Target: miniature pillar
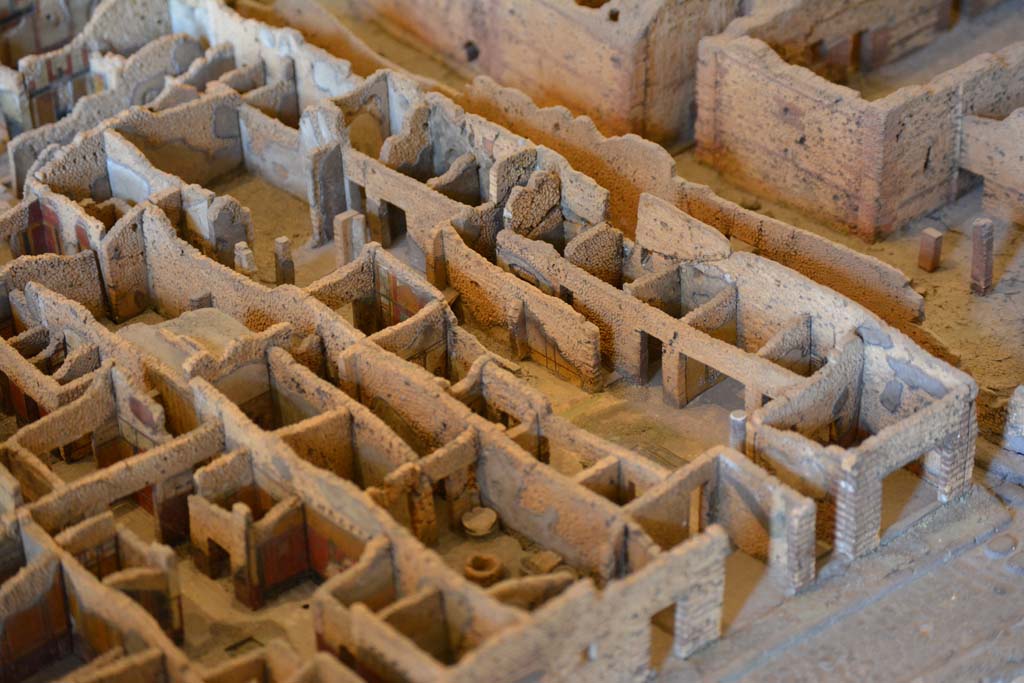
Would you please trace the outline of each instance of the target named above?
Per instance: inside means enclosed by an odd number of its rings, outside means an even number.
[[[365,199],[365,212],[370,239],[379,243],[386,248],[391,247],[391,236],[389,226],[389,212],[387,202],[371,195],[367,195]]]
[[[991,290],[993,282],[993,251],[994,229],[990,219],[979,218],[972,224],[972,251],[971,274],[971,291],[977,294],[984,295]]]
[[[730,431],[729,434],[729,446],[734,449],[742,452],[746,451],[745,445],[746,441],[746,412],[743,410],[735,410],[730,413],[729,420]]]
[[[355,259],[369,239],[365,215],[353,210],[349,210],[334,216],[334,233],[336,245],[338,250],[337,257],[337,265],[342,266]]]
[[[295,267],[291,252],[291,240],[283,235],[275,239],[274,243],[275,265],[275,283],[279,285],[282,284],[295,284]]]
[[[938,269],[941,261],[941,255],[943,236],[941,232],[934,228],[929,227],[922,230],[920,237],[920,241],[918,263],[919,268],[927,272],[933,272]]]
[[[423,476],[415,481],[408,493],[408,502],[411,527],[417,538],[428,546],[436,544],[438,539],[438,530],[433,495],[433,489],[427,477]]]
[[[254,254],[245,240],[235,243],[234,250],[234,269],[250,278],[254,278],[257,272]]]
[[[686,355],[667,349],[663,354],[662,367],[662,398],[664,403],[675,408],[682,408],[687,404],[686,383],[686,366],[687,360]]]
[[[706,573],[694,578],[691,584],[676,602],[673,618],[673,635],[672,652],[675,657],[683,659],[720,636],[725,579],[725,558],[729,552],[729,539],[720,527],[707,530],[705,552],[716,560],[708,564]]]
[[[963,495],[970,487],[973,473],[978,429],[977,414],[969,402],[967,409],[961,411],[959,418],[954,421],[953,429],[941,447],[937,449],[938,465],[935,472],[925,472],[925,479],[934,485],[938,490],[938,497],[941,502],[947,502]],[[925,459],[926,469],[929,461]]]
[[[344,191],[347,205],[350,210],[354,210],[358,212],[362,212],[364,208],[364,192],[363,188],[350,180],[346,178],[344,182]]]
[[[871,552],[878,546],[881,526],[882,481],[870,468],[863,459],[850,458],[842,463],[840,478],[836,492],[836,523],[834,547],[838,555],[846,560],[852,560]]]
[[[480,493],[476,478],[475,466],[457,469],[444,480],[445,491],[448,504],[449,526],[456,529],[461,522],[462,515],[480,504]]]

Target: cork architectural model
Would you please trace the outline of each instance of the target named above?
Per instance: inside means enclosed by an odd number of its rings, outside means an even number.
[[[1024,644],[1024,326],[1024,0],[131,0],[13,0],[0,4],[0,139],[6,147],[0,210],[0,683],[359,683],[799,681],[1022,681]]]

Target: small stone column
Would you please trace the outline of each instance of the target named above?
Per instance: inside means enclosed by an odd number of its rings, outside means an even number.
[[[865,461],[874,454],[868,454],[860,459],[851,459],[842,463],[840,477],[835,493],[836,515],[836,523],[834,549],[838,556],[846,560],[851,561],[872,551],[879,546],[881,522],[882,480],[873,474]]]
[[[426,476],[419,476],[408,492],[408,506],[412,531],[416,537],[426,545],[431,546],[437,543],[438,537],[438,529],[432,487]]]
[[[670,349],[666,349],[662,357],[662,399],[665,404],[675,408],[682,408],[687,404],[686,385],[686,368],[687,360],[686,356]]]
[[[928,227],[921,231],[920,237],[920,241],[918,263],[919,268],[927,272],[933,272],[939,268],[941,261],[941,254],[943,238],[943,234],[935,228]]]
[[[251,278],[255,278],[257,273],[257,269],[253,252],[245,241],[239,241],[234,246],[234,269],[238,272]]]
[[[365,215],[370,239],[379,243],[386,248],[391,247],[391,237],[389,225],[389,211],[387,202],[371,195],[367,195],[365,199]]]
[[[279,285],[284,284],[295,284],[295,268],[291,250],[291,242],[289,238],[284,236],[280,236],[275,239],[274,244],[275,266],[275,283]]]
[[[972,226],[971,290],[976,294],[984,296],[990,291],[993,285],[993,258],[994,227],[991,220],[979,217]]]
[[[344,193],[348,209],[358,212],[362,212],[364,208],[364,189],[352,181],[346,178],[344,181]]]
[[[337,249],[337,265],[342,266],[354,260],[359,254],[366,243],[370,241],[367,230],[365,215],[353,210],[347,210],[334,217],[334,237]]]
[[[735,410],[730,412],[729,419],[729,446],[734,449],[743,453],[746,453],[746,412],[743,410]]]

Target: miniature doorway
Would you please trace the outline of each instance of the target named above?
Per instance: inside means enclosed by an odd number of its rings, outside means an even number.
[[[642,374],[643,383],[647,386],[660,386],[662,382],[662,370],[663,344],[661,340],[656,337],[645,332],[641,332]]]

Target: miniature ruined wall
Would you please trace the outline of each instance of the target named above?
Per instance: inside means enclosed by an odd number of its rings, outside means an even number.
[[[420,244],[425,243],[425,234],[439,223],[467,213],[469,208],[448,198],[417,180],[390,168],[351,148],[343,156],[345,180],[359,185],[371,206],[367,210],[371,239],[390,246],[390,236],[377,237],[373,228],[383,231],[389,230],[388,224],[376,216],[377,212],[372,209],[380,206],[383,201],[402,210],[405,214],[408,233]]]
[[[920,409],[900,422],[881,429],[855,448],[857,453],[874,461],[872,465],[878,475],[882,477],[934,450],[939,452],[926,458],[923,464],[925,479],[939,490],[940,499],[944,501],[960,495],[969,483],[977,432],[976,421],[970,403],[968,387],[961,387]]]
[[[310,462],[325,470],[330,471],[345,479],[356,481],[355,456],[351,447],[352,439],[352,424],[350,415],[343,409],[334,408],[325,410],[321,413],[286,425],[276,430],[279,435],[301,458]]]
[[[381,532],[381,526],[375,515],[382,514],[350,483],[334,477],[325,479],[323,470],[294,456],[286,444],[278,437],[264,432],[248,421],[238,408],[222,397],[201,379],[192,382],[193,389],[205,397],[205,409],[219,415],[224,422],[227,441],[250,449],[254,482],[261,488],[280,496],[294,495],[300,498],[305,521],[311,568],[326,576],[330,564],[358,559],[368,539]]]
[[[78,398],[88,389],[93,377],[87,373],[77,378],[71,377],[62,384],[60,378],[46,372],[44,368],[37,367],[6,342],[0,345],[0,366],[4,378],[5,402],[21,420],[30,421]],[[23,404],[31,400],[36,408],[34,415],[30,410],[27,416]],[[51,343],[60,344],[66,343],[59,332],[55,332]]]
[[[714,491],[716,513],[711,519],[726,528],[733,543],[749,554],[768,563],[769,569],[784,586],[787,592],[796,592],[810,584],[815,577],[815,507],[812,502],[772,477],[768,476],[743,455],[728,452],[718,457],[718,481]]]
[[[349,348],[338,360],[341,387],[376,414],[420,454],[424,455],[454,439],[465,429],[464,423],[469,411],[455,401],[445,399],[444,391],[424,369],[403,362],[391,354],[382,353],[375,345],[360,343]],[[434,397],[433,402],[426,397]]]
[[[1019,224],[1024,224],[1024,170],[1019,163],[1013,163],[1008,160],[1024,158],[1024,108],[1018,109],[1001,121],[973,116],[965,116],[962,135],[963,147],[960,165],[963,169],[984,177],[984,192],[983,207],[986,213]]]
[[[849,297],[896,324],[903,325],[922,317],[923,298],[911,288],[908,279],[900,270],[814,234],[757,213],[717,196],[707,187],[691,183],[675,175],[675,163],[669,154],[655,144],[632,137],[604,137],[587,118],[575,118],[561,108],[539,108],[517,91],[501,87],[486,78],[477,78],[466,92],[464,106],[565,155],[577,170],[584,171],[611,192],[609,213],[615,225],[628,236],[634,235],[640,193],[648,192],[680,207],[691,215],[728,235],[756,247],[761,255],[776,260]]]
[[[90,198],[98,202],[111,198],[111,187],[107,168],[103,134],[95,133],[84,135],[77,145],[61,148],[45,166],[39,169],[35,177],[28,180],[25,187],[25,197],[40,195],[44,186],[74,201]]]
[[[813,503],[764,472],[743,455],[727,449],[712,449],[670,475],[624,508],[662,548],[669,548],[699,533],[711,524],[718,524],[725,530],[734,546],[767,563],[772,574],[792,594],[812,582],[815,574],[815,516]],[[691,501],[696,496],[700,501],[700,519],[691,519]],[[698,526],[691,529],[691,522],[696,522]]]
[[[785,271],[772,262],[745,254],[734,254],[730,259],[713,264],[736,279],[741,337],[749,348],[757,348],[767,341],[767,336],[798,316],[811,315],[811,356],[820,358],[837,343],[845,331],[856,330],[865,342],[863,380],[860,408],[861,428],[871,433],[900,420],[956,388],[965,388],[972,397],[977,391],[974,381],[965,374],[932,357],[907,337],[890,328],[883,331],[879,321],[870,314],[828,290],[813,285],[797,274]],[[802,291],[801,301],[784,292]],[[776,289],[765,283],[775,283]]]
[[[863,347],[858,338],[854,337],[830,355],[828,363],[800,389],[768,403],[750,416],[746,449],[756,460],[781,479],[802,493],[818,501],[817,538],[831,543],[835,527],[833,494],[841,477],[842,451],[828,444],[835,442],[848,446],[858,435],[860,380],[863,363]],[[839,406],[839,414],[832,414],[831,405]]]
[[[253,524],[253,551],[257,559],[262,600],[278,587],[309,571],[310,568],[303,507],[299,500],[293,496],[277,503],[264,517]]]
[[[0,272],[2,287],[0,310],[5,309],[10,316],[9,305],[2,305],[7,303],[7,292],[24,288],[28,282],[37,282],[55,292],[80,303],[95,317],[106,317],[106,308],[103,291],[95,258],[88,252],[81,252],[72,256],[41,255],[18,259],[7,264]]]
[[[45,661],[67,655],[71,650],[71,629],[62,582],[61,564],[54,557],[41,557],[27,566],[23,571],[0,586],[0,614],[4,615],[0,631],[3,635],[0,645],[3,665],[0,669],[5,678],[17,679],[22,671],[34,671]]]
[[[615,513],[616,507],[608,501],[598,496],[583,496],[566,481],[518,448],[505,446],[498,440],[486,433],[481,433],[481,452],[477,472],[482,502],[496,510],[505,525],[539,541],[600,581],[609,580],[615,572],[616,558],[624,533]]]
[[[446,305],[440,302],[433,302],[426,305],[408,319],[395,323],[371,336],[370,340],[382,348],[395,354],[400,358],[422,366],[430,372],[439,376],[447,376],[448,354],[447,343],[449,338],[451,321],[449,319]]]
[[[551,246],[504,232],[498,235],[498,263],[528,282],[534,282],[536,287],[549,295],[557,296],[562,288],[572,293],[573,306],[586,312],[588,319],[596,325],[601,332],[602,354],[607,362],[630,377],[637,378],[642,374],[641,342],[640,333],[646,330],[643,312],[635,310],[635,301],[625,293],[608,286],[599,287],[600,281],[589,279],[583,271],[562,260]]]
[[[883,164],[879,187],[881,214],[876,220],[884,234],[956,197],[956,181],[962,153],[960,136],[965,114],[1002,118],[1024,104],[1024,85],[1020,76],[1024,69],[1024,43],[1019,42],[992,54],[980,55],[960,66],[937,77],[925,86],[902,89],[878,103],[885,116],[885,128],[882,142]]]
[[[53,193],[45,185],[34,184],[29,196],[5,212],[0,219],[2,234],[8,239],[13,256],[54,253],[59,254],[75,254],[99,244],[105,225],[98,219],[86,213],[84,209],[66,196]],[[109,189],[105,175],[97,179],[97,191],[104,200],[109,199]],[[92,200],[87,189],[84,195],[79,195],[75,198]],[[100,173],[103,169],[93,168],[85,173]],[[64,188],[73,193],[83,188]]]
[[[518,278],[503,272],[465,245],[453,228],[442,233],[447,282],[460,293],[463,301],[478,323],[485,327],[502,326],[510,329],[516,357],[526,357],[526,350],[519,346],[525,341],[530,353],[543,356],[552,354],[545,340],[553,342],[553,349],[568,367],[570,379],[575,376],[582,386],[597,388],[600,370],[599,330],[565,303],[545,295]],[[530,334],[531,321],[541,333]],[[565,320],[575,320],[574,324],[566,325]]]
[[[123,104],[116,91],[104,91],[84,97],[81,105],[76,107],[73,112],[56,122],[45,124],[16,136],[8,146],[8,156],[15,175],[15,186],[20,191],[27,177],[28,172],[45,148],[51,144],[66,144],[79,132],[90,128],[121,111]]]
[[[26,556],[19,526],[13,515],[4,515],[0,521],[0,573],[1,583],[6,581],[17,573],[26,563]]]
[[[363,335],[335,315],[329,308],[298,288],[285,286],[270,290],[238,273],[202,255],[175,235],[165,215],[158,210],[152,209],[144,214],[143,231],[148,268],[151,299],[159,310],[172,317],[188,309],[190,298],[196,295],[182,289],[178,284],[183,281],[202,282],[204,291],[212,296],[217,308],[234,317],[254,331],[263,330],[278,322],[291,322],[297,335],[319,334],[323,338],[329,371],[334,366],[334,355]]]
[[[335,396],[325,395],[326,386],[318,391],[307,384],[313,380],[307,373],[300,370],[301,366],[295,363],[288,354],[278,347],[271,347],[267,352],[267,363],[269,371],[269,380],[274,402],[275,421],[283,427],[295,424],[338,407],[338,400],[330,400]]]
[[[234,265],[234,244],[240,241],[253,241],[253,224],[250,212],[230,195],[218,195],[197,184],[186,184],[180,177],[160,170],[147,158],[139,148],[115,131],[106,128],[102,133],[106,156],[108,192],[116,198],[127,200],[136,204],[149,200],[164,211],[186,240],[209,257],[227,265]]]
[[[849,298],[907,332],[918,329],[914,323],[923,317],[924,298],[911,287],[909,278],[896,268],[809,232],[798,229],[775,219],[750,211],[718,197],[707,187],[687,184],[680,207],[696,218],[713,225],[727,235],[754,246],[759,254],[792,269]]]
[[[874,434],[847,452],[750,419],[747,437],[808,456],[794,471],[778,474],[809,489],[834,512],[838,552],[848,559],[872,549],[881,478],[909,458],[924,457],[925,478],[948,499],[966,488],[973,444],[973,384],[846,299],[755,255],[728,254],[725,205],[672,178],[652,153],[670,201],[647,205],[640,218],[649,251],[602,222],[617,191],[600,187],[553,150],[541,148],[386,73],[367,82],[383,97],[381,132],[392,149],[414,137],[418,112],[431,112],[465,138],[455,138],[464,165],[471,155],[490,206],[468,207],[404,172],[347,146],[344,96],[304,117],[301,134],[219,84],[157,114],[132,109],[113,123],[140,125],[144,149],[189,145],[188,117],[225,101],[241,123],[223,150],[259,175],[277,174],[278,186],[309,198],[317,215],[332,223],[334,208],[366,208],[368,223],[388,219],[386,202],[406,211],[410,236],[425,251],[430,286],[376,246],[364,250],[347,268],[304,289],[284,285],[271,289],[206,257],[180,237],[209,217],[217,199],[198,186],[190,186],[159,169],[116,131],[86,134],[70,146],[83,154],[56,153],[29,192],[53,201],[69,252],[93,248],[113,318],[127,318],[151,304],[166,317],[199,307],[215,307],[252,330],[215,359],[172,332],[165,339],[188,356],[180,368],[169,366],[108,330],[84,308],[34,282],[6,296],[21,325],[36,325],[24,338],[0,346],[0,358],[31,366],[21,351],[40,359],[66,344],[70,378],[102,361],[114,363],[104,405],[112,404],[137,454],[72,483],[42,486],[22,518],[50,535],[135,493],[169,544],[192,537],[201,565],[211,540],[229,550],[237,597],[256,607],[278,588],[303,577],[327,580],[311,603],[318,646],[373,676],[430,681],[520,680],[525,675],[557,680],[637,681],[651,676],[652,618],[670,618],[671,656],[680,660],[720,636],[726,558],[731,543],[765,560],[793,591],[813,578],[813,505],[748,462],[718,454],[710,502],[722,519],[669,543],[631,518],[630,502],[655,493],[667,471],[552,414],[552,405],[460,328],[445,299],[457,301],[483,325],[509,329],[513,356],[547,353],[553,339],[561,367],[588,389],[601,385],[600,331],[610,330],[609,356],[618,345],[640,350],[623,363],[641,369],[646,351],[641,332],[664,340],[666,364],[692,357],[710,386],[723,371],[747,384],[747,407],[806,403],[805,421],[832,419],[830,407]],[[174,25],[209,41],[239,43],[239,67],[223,79],[241,89],[262,82],[277,88],[270,108],[284,116],[292,73],[304,104],[357,89],[346,64],[305,45],[295,31],[243,20],[211,0],[170,0]],[[441,529],[458,530],[462,512],[481,504],[493,508],[507,532],[560,555],[583,579],[562,572],[527,612],[483,591],[430,549]],[[198,672],[141,610],[55,547],[82,647],[147,658],[146,680],[197,683]],[[504,230],[498,256],[508,265],[510,254],[544,275],[540,289],[489,263],[463,234],[510,225],[530,214],[529,204],[564,222],[565,259],[549,246]],[[61,418],[91,429],[84,400],[49,414],[0,449],[0,505],[15,502],[24,488],[4,471],[52,445]],[[271,648],[244,659],[235,674],[313,681],[314,669]],[[403,305],[380,312],[368,338],[331,308],[379,305],[382,291]],[[227,385],[233,373],[260,375],[250,388],[264,404],[258,413]],[[904,311],[914,304],[905,282],[892,276],[881,286]],[[566,475],[547,462],[553,449],[576,457],[583,470]],[[281,142],[281,155],[254,152],[247,132]],[[772,224],[734,207],[742,227],[755,234]],[[873,394],[857,414],[855,385],[870,372]],[[127,194],[138,206],[74,204]],[[198,142],[206,148],[197,160],[217,157],[206,121]],[[119,577],[138,594],[156,574]],[[706,213],[674,215],[673,203],[694,202]],[[431,168],[439,171],[452,161],[436,147]],[[185,183],[218,169],[182,169]],[[635,141],[617,138],[606,149],[633,150]],[[449,519],[439,521],[434,498],[443,496]],[[503,594],[523,598],[530,588],[516,583]],[[179,121],[179,130],[155,130],[154,121]],[[99,392],[96,371],[78,381]],[[366,206],[349,206],[362,183]],[[117,220],[83,221],[107,209]],[[111,160],[136,176],[111,174]],[[650,234],[651,221],[664,221],[662,233]],[[219,236],[204,223],[207,243]]]
[[[483,356],[474,363],[465,377],[451,386],[449,393],[476,413],[485,416],[491,421],[512,425],[510,418],[521,424],[525,423],[524,430],[536,433],[538,427],[535,423],[539,413],[550,412],[550,403],[542,394],[520,382],[492,356]],[[523,445],[514,435],[510,437]]]
[[[892,472],[922,457],[923,477],[936,491],[936,497],[942,503],[963,495],[970,485],[977,431],[976,419],[967,387],[959,390],[919,411],[896,427],[892,426],[867,439],[853,451],[855,459],[842,461],[835,503],[835,549],[843,558],[852,559],[872,551],[879,546],[882,515],[882,480]]]
[[[972,405],[977,394],[977,386],[972,378],[927,354],[905,337],[892,330],[879,333],[868,325],[859,327],[859,333],[865,343],[864,358],[863,389],[861,403],[861,424],[870,433],[876,433],[885,427],[895,424],[924,406],[954,393],[966,392],[964,409],[969,413],[968,405]]]
[[[835,548],[848,559],[861,555],[877,547],[881,510],[881,480],[891,472],[923,456],[923,475],[943,501],[962,494],[969,479],[977,427],[973,409],[976,387],[972,381],[950,367],[939,364],[897,334],[864,325],[859,328],[860,339],[850,337],[830,355],[829,363],[798,391],[771,402],[751,415],[747,440],[748,450],[794,487],[819,501],[818,537],[827,540],[835,530]],[[823,444],[833,441],[845,445],[858,434],[868,437],[846,450]],[[859,402],[855,394],[858,375],[861,383]],[[821,410],[831,405],[842,406],[837,412]]]
[[[306,178],[300,153],[299,132],[283,123],[246,104],[242,104],[239,109],[239,121],[246,169],[270,183],[305,201],[307,195]]]
[[[141,3],[122,0],[107,0],[94,8],[89,7],[88,21],[75,36],[70,34],[51,46],[38,46],[45,49],[67,42],[63,46],[46,53],[27,56],[18,63],[17,73],[5,68],[13,77],[18,86],[0,89],[0,99],[8,128],[15,133],[58,120],[73,109],[76,101],[94,91],[94,81],[89,66],[89,52],[129,54],[169,31],[170,25],[167,3],[161,0],[147,0]]]
[[[814,67],[824,67],[829,61],[829,51],[840,53],[848,49],[856,34],[861,36],[864,70],[874,69],[896,60],[908,53],[931,42],[940,33],[949,29],[955,19],[954,10],[944,0],[913,0],[893,6],[877,0],[855,0],[851,2],[823,2],[770,8],[734,23],[727,32],[736,34],[742,28],[750,35],[768,43],[788,60]],[[986,4],[994,4],[989,0],[969,0],[960,10],[966,13],[976,13]]]
[[[131,105],[147,104],[164,85],[164,77],[182,73],[200,53],[200,45],[188,36],[177,35],[161,37],[147,44],[120,64],[112,83],[108,83],[109,89],[81,98],[70,114],[53,123],[36,122],[36,128],[17,136],[9,145],[8,152],[16,176],[15,184],[18,191],[22,187],[28,170],[43,149],[50,144],[67,144],[77,133],[88,129]]]
[[[298,108],[294,76],[286,79],[254,88],[244,94],[242,101],[292,128],[297,128],[299,123],[300,115]],[[228,74],[219,79],[229,85],[233,85]]]
[[[54,491],[60,490],[63,486],[63,481],[47,467],[32,453],[15,445],[4,447],[1,457],[4,473],[3,512],[10,512],[24,503],[37,500]]]
[[[94,251],[103,275],[102,281],[112,320],[123,321],[141,313],[149,307],[150,301],[142,229],[144,206],[138,205],[118,220],[103,238],[99,248]]]
[[[222,94],[216,94],[160,112],[153,113],[141,108],[129,110],[119,117],[113,128],[140,149],[157,168],[177,176],[187,183],[208,184],[219,176],[239,166],[244,161],[240,136],[238,109],[241,103],[237,94],[229,92]]]
[[[523,675],[553,675],[556,681],[584,680],[610,683],[650,674],[651,618],[662,609],[673,606],[686,613],[686,626],[675,630],[672,647],[675,656],[684,657],[717,635],[720,627],[721,599],[724,581],[724,559],[729,541],[721,527],[713,526],[701,536],[655,556],[640,573],[617,580],[600,592],[585,583],[578,583],[531,612],[531,627],[521,626],[504,630],[461,661],[455,680],[471,681],[483,676],[510,683],[521,679]],[[493,659],[499,652],[512,659],[500,678],[494,678]],[[550,638],[550,632],[564,633],[563,638]],[[582,658],[579,653],[594,653]]]
[[[37,456],[43,456],[57,448],[74,442],[84,435],[88,435],[115,417],[116,406],[113,395],[113,387],[109,376],[110,366],[108,365],[99,373],[99,377],[90,381],[89,385],[78,398],[62,406],[57,410],[22,428],[7,444],[20,447]]]
[[[641,128],[633,124],[631,132],[664,145],[677,141],[691,143],[695,134],[698,43],[702,37],[716,35],[726,28],[729,21],[747,11],[743,3],[735,0],[704,0],[700,2],[668,2],[663,4],[653,25],[645,37],[648,45],[645,63],[644,121]],[[579,113],[590,114],[585,108]],[[614,134],[622,131],[608,130]]]
[[[339,278],[323,278],[318,291],[335,308],[354,295],[361,294],[353,303],[354,324],[369,335],[375,344],[440,376],[457,380],[469,365],[485,351],[477,340],[460,329],[442,294],[423,280],[415,270],[372,242],[364,248],[358,260],[342,271],[337,271]],[[343,283],[356,277],[363,281],[361,288],[340,289]],[[371,264],[373,268],[362,268],[360,261]],[[363,270],[370,270],[364,275],[373,277],[360,277]]]
[[[646,193],[641,195],[637,217],[636,243],[643,248],[675,259],[693,262],[712,261],[728,257],[731,251],[728,238],[710,226],[677,209],[672,204]]]
[[[318,46],[337,56],[341,56],[350,63],[353,73],[366,77],[381,69],[401,70],[398,66],[388,58],[376,52],[330,11],[320,3],[311,6],[301,0],[282,0],[271,7],[261,3],[249,2],[239,4],[235,10],[244,16],[258,19],[272,25],[279,23],[298,29],[311,44]],[[414,75],[417,80],[429,89],[440,89],[446,86],[426,76]]]
[[[169,548],[155,543],[144,543],[130,530],[116,526],[112,514],[108,512],[64,530],[54,540],[106,585],[124,592],[145,608],[171,637],[180,637],[182,633],[181,599],[177,573],[177,558]]]
[[[450,628],[450,641],[453,651],[465,657],[503,629],[522,622],[522,613],[494,600],[487,599],[478,587],[450,568],[438,554],[420,552],[421,545],[415,542],[410,533],[403,527],[397,527],[388,532],[392,542],[391,553],[394,570],[395,587],[399,597],[413,594],[427,587],[433,587],[443,592],[446,604],[446,619]]]
[[[26,503],[25,497],[21,489],[21,481],[12,471],[12,460],[20,454],[0,451],[0,514],[7,514]],[[16,572],[20,565],[13,565],[16,556],[15,552],[9,544],[10,538],[0,539],[0,576],[5,580],[9,576],[8,571]],[[43,494],[47,493],[53,488],[43,488]]]
[[[474,1],[453,3],[440,10],[422,2],[411,6],[385,0],[358,4],[334,0],[339,9],[379,23],[402,38],[430,46],[459,70],[481,72],[524,92],[543,105],[564,104],[577,113],[588,115],[603,129],[613,134],[634,132],[666,144],[692,138],[692,97],[697,41],[703,36],[717,33],[741,12],[741,3],[731,0],[704,0],[690,3],[636,0],[602,8],[545,1],[484,3]],[[588,55],[585,66],[564,58],[562,53]],[[581,74],[600,72],[600,79],[584,78]],[[545,46],[562,45],[564,51],[556,53]]]
[[[42,498],[32,509],[33,518],[47,531],[53,533],[86,518],[105,511],[112,502],[158,483],[180,472],[189,470],[220,452],[224,445],[222,431],[216,426],[206,425],[170,441],[160,444],[128,461],[118,463],[69,484],[63,493],[70,497],[66,499],[53,495]],[[76,501],[71,507],[66,504],[67,499]]]
[[[755,191],[771,192],[832,222],[844,223],[867,238],[873,238],[876,222],[872,204],[867,204],[859,191],[866,178],[878,184],[877,172],[882,153],[883,119],[874,106],[860,98],[856,92],[830,82],[801,67],[789,65],[766,44],[744,37],[732,39],[723,36],[702,41],[698,76],[698,158],[714,165],[740,184]]]
[[[320,402],[324,411],[329,407],[339,411],[339,420],[344,426],[347,437],[344,444],[331,443],[331,457],[336,459],[339,448],[348,462],[340,468],[337,464],[324,468],[363,486],[375,485],[383,481],[387,474],[401,465],[416,460],[415,453],[371,411],[336,388],[288,358],[281,349],[272,349],[269,355],[272,368],[276,368],[274,377],[279,391],[286,390],[298,400]],[[308,451],[296,450],[303,459],[313,462]],[[282,437],[294,444],[283,430],[279,430]],[[316,446],[322,452],[326,444]],[[312,425],[314,419],[305,421]]]
[[[75,649],[89,657],[119,646],[128,654],[137,653],[149,648],[152,643],[157,643],[170,649],[170,643],[157,624],[148,614],[138,608],[128,596],[118,591],[103,590],[102,585],[91,573],[80,568],[74,563],[63,560],[63,565],[69,615],[75,625]]]
[[[63,336],[70,347],[80,343],[94,344],[98,349],[102,358],[116,361],[118,372],[127,374],[137,377],[142,375],[142,361],[132,347],[107,329],[100,323],[81,305],[49,290],[39,283],[31,282],[26,285],[25,294],[28,304],[38,316],[40,324],[48,329],[52,335]]]
[[[727,375],[732,376],[746,383],[754,382],[754,374],[760,374],[765,384],[779,386],[788,381],[780,374],[736,348],[736,306],[727,299],[710,299],[689,313],[683,321],[675,320],[656,308],[636,305],[636,300],[628,293],[610,286],[564,260],[548,245],[523,238],[505,231],[499,235],[499,262],[507,265],[525,279],[537,282],[542,291],[571,292],[573,305],[601,330],[601,349],[604,359],[613,367],[636,382],[642,382],[651,360],[647,356],[646,335],[664,342],[663,357],[669,359],[663,366],[669,368],[664,385],[666,399],[682,405]],[[714,371],[708,372],[704,365],[714,366]],[[760,366],[761,374],[754,370],[754,365]]]
[[[36,558],[26,571],[4,586],[0,596],[16,598],[2,612],[12,620],[2,629],[8,637],[15,629],[17,637],[3,638],[2,675],[17,680],[43,669],[49,664],[73,655],[80,662],[88,662],[75,671],[76,679],[116,681],[140,676],[147,680],[166,680],[170,683],[194,683],[199,680],[188,668],[188,662],[139,605],[122,593],[107,588],[52,540],[39,536],[37,529],[30,528],[34,543],[40,546]]]
[[[91,10],[90,3],[83,0],[78,0],[59,6],[60,14],[53,17],[53,8],[29,2],[11,2],[3,11],[4,30],[0,41],[2,45],[3,61],[5,65],[15,65],[22,57],[50,50],[59,46],[70,39],[86,25]]]
[[[215,0],[205,0],[195,3],[185,0],[169,0],[174,30],[186,32],[196,37],[205,38],[210,45],[227,42],[234,46],[236,60],[239,66],[263,62],[268,83],[284,79],[290,69],[294,69],[299,112],[318,101],[340,96],[350,91],[361,79],[352,73],[350,64],[305,41],[300,33],[292,28],[274,28],[253,20],[240,20],[234,10]]]
[[[882,100],[868,102],[851,89],[835,84],[801,66],[787,63],[767,44],[742,33],[742,21],[730,34],[702,41],[699,74],[698,157],[726,173],[738,183],[754,191],[781,196],[787,202],[871,241],[889,234],[913,218],[955,198],[960,151],[960,129],[964,113],[1003,117],[1024,103],[1024,92],[1017,77],[1024,63],[1024,45],[1014,44],[993,55],[981,55],[923,85],[903,87]],[[758,115],[756,127],[750,112],[771,113],[769,117]]]

